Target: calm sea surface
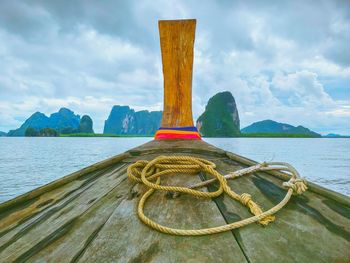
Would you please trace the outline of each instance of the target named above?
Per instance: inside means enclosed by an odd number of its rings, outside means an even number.
[[[94,163],[100,161],[151,140],[151,138],[32,138],[20,137],[16,138],[6,137],[0,137],[0,202],[8,200],[49,182]],[[301,175],[311,181],[350,196],[350,139],[321,139],[283,138],[235,138],[229,139],[213,138],[205,140],[223,149],[228,150],[258,161],[285,161],[290,163],[298,169]]]

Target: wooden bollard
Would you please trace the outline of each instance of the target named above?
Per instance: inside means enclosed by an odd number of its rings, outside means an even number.
[[[193,124],[192,107],[192,83],[193,61],[196,19],[189,19],[187,20],[163,20],[159,21],[160,44],[161,48],[163,70],[164,82],[164,102],[161,126],[155,135],[155,139],[200,139],[200,136],[196,128]]]

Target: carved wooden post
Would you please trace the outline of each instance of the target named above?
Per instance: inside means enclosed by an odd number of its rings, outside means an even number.
[[[196,19],[188,20],[167,20],[159,21],[159,28],[163,70],[164,82],[164,105],[161,126],[155,135],[155,139],[200,139],[200,136],[193,124],[192,109],[192,82],[193,60],[193,52],[195,35]]]

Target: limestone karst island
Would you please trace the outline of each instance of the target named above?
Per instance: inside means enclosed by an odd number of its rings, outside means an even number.
[[[114,105],[104,124],[103,134],[94,134],[93,125],[93,121],[90,116],[86,115],[80,116],[69,109],[65,108],[61,108],[58,112],[52,113],[49,117],[40,112],[33,113],[19,128],[2,134],[2,136],[153,136],[160,125],[162,117],[162,111],[147,111],[149,110],[136,111],[128,106]],[[300,125],[296,127],[285,123],[281,123],[271,120],[265,120],[253,123],[245,128],[240,129],[240,119],[235,100],[231,92],[225,91],[217,94],[210,98],[203,113],[199,117],[196,122],[196,126],[198,130],[203,137],[306,137],[321,137],[321,135],[306,128]],[[338,135],[329,135],[328,137],[345,137]]]

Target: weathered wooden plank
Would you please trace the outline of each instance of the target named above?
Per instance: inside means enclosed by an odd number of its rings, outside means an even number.
[[[29,260],[27,261],[34,262],[74,262],[78,260],[92,241],[103,227],[113,212],[123,200],[127,198],[132,186],[127,180],[125,180],[113,189],[105,196],[98,200],[94,201],[94,203],[87,211],[87,212],[78,217],[65,228],[67,228],[66,233],[59,238],[50,238],[53,240],[40,249],[31,251],[32,253],[27,253],[21,257]]]
[[[139,160],[146,160],[150,161],[157,157],[161,155],[165,155],[169,156],[169,155],[173,156],[182,155],[191,156],[201,158],[203,158],[203,154],[187,151],[189,152],[182,153],[178,153],[176,152],[171,154],[167,154],[161,153],[162,154],[152,153],[143,154],[136,156],[127,158],[123,160],[123,163],[125,163],[129,165]],[[205,156],[205,159],[209,161],[214,162],[227,159],[227,158],[216,155],[207,154],[209,155]]]
[[[64,185],[85,175],[98,170],[103,169],[111,165],[119,162],[130,155],[126,152],[121,154],[120,154],[99,162],[63,177],[50,183],[35,189],[26,193],[15,198],[2,203],[0,203],[0,213],[7,210],[12,207],[17,206],[25,202],[31,201],[38,196],[42,194],[50,191]]]
[[[88,181],[104,173],[108,169],[113,169],[109,167],[84,175],[84,179],[77,179],[63,186],[56,188],[51,191],[46,192],[26,202],[13,206],[6,211],[0,212],[0,237],[18,224],[20,224],[27,220],[31,217],[52,206],[72,194],[84,185]]]
[[[272,223],[265,227],[254,224],[232,231],[248,258],[250,262],[306,262],[311,260],[315,262],[346,262],[350,257],[350,230],[349,207],[339,207],[336,202],[328,203],[327,199],[314,193],[307,192],[300,196],[293,196],[288,205],[278,212],[276,222]],[[281,187],[281,180],[264,173],[248,177],[229,181],[229,185],[238,193],[246,192],[252,195],[253,199],[261,205],[265,211],[279,202],[284,197],[286,190]],[[251,216],[247,209],[238,203],[233,201],[226,196],[215,200],[227,222],[232,222],[246,218]],[[238,169],[234,162],[218,163],[218,168],[221,173],[227,173],[234,169]],[[333,206],[333,211],[328,206]]]
[[[200,153],[205,155],[210,154],[215,154],[219,155],[226,156],[226,152],[225,151],[205,142],[206,141],[200,140],[191,140],[190,142],[187,140],[154,140],[139,146],[128,151],[129,154],[133,156],[142,154],[155,153],[161,154],[162,153],[173,153],[180,152],[185,154],[187,152],[196,153]]]
[[[120,162],[82,174],[64,184],[51,188],[39,195],[29,196],[16,207],[16,202],[4,209],[0,215],[0,262],[29,260],[34,262],[51,261],[128,261],[132,262],[153,261],[157,262],[200,261],[239,262],[267,262],[302,262],[306,261],[329,262],[346,261],[349,257],[350,206],[347,198],[340,195],[325,195],[312,190],[299,197],[293,197],[290,203],[277,214],[277,221],[264,228],[255,224],[230,232],[211,236],[195,237],[178,237],[162,234],[152,230],[139,221],[136,212],[138,196],[144,189],[135,187],[127,180],[125,173],[112,171],[140,159],[152,159],[159,155],[192,155],[209,159],[216,163],[220,172],[225,173],[255,163],[246,158],[231,154],[234,158],[225,158],[231,155],[201,141],[188,143],[183,141],[161,142],[157,141],[148,143],[126,153]],[[163,192],[158,192],[150,200],[146,207],[146,213],[166,225],[182,228],[216,226],[251,216],[245,207],[225,197],[215,198],[215,203],[209,200],[198,199],[183,195],[175,199],[168,199]],[[251,193],[255,201],[262,205],[265,210],[277,203],[286,191],[280,187],[282,175],[259,173],[255,175],[230,181],[230,185],[239,193],[246,192]],[[186,185],[199,181],[197,177],[180,176],[175,178],[170,177],[171,183]]]
[[[234,259],[235,262],[247,262],[244,255],[230,232],[210,236],[190,237],[185,237],[173,236],[160,233],[144,225],[137,217],[136,210],[139,195],[143,193],[144,188],[139,186],[135,186],[135,193],[132,199],[122,201],[110,218],[88,247],[80,259],[81,262],[191,262],[230,262]],[[152,196],[146,206],[146,213],[163,224],[180,228],[198,228],[221,225],[226,223],[221,215],[214,202],[209,199],[202,199],[186,196],[182,196],[174,199],[167,197],[166,193],[158,191]],[[174,177],[169,177],[165,183],[178,185],[187,182],[195,183],[200,181],[197,176],[180,176]]]
[[[51,236],[67,226],[79,216],[87,211],[93,204],[97,200],[103,197],[112,189],[125,180],[125,176],[119,176],[125,172],[125,165],[123,169],[117,168],[97,178],[97,180],[90,182],[82,187],[72,195],[62,200],[42,213],[41,213],[12,230],[10,231],[0,238],[0,260],[4,261],[13,260],[28,252],[35,246],[42,244],[39,242],[45,242],[45,238]]]
[[[339,203],[341,203],[347,206],[350,206],[350,198],[344,195],[325,188],[311,182],[308,182],[308,191],[311,191],[315,193],[331,199]],[[230,152],[226,152],[227,157],[233,160],[242,164],[243,165],[247,165],[249,166],[257,164],[257,162],[250,159]],[[288,177],[285,173],[277,171],[268,171],[270,172],[265,172],[283,180],[287,180],[289,178]]]

